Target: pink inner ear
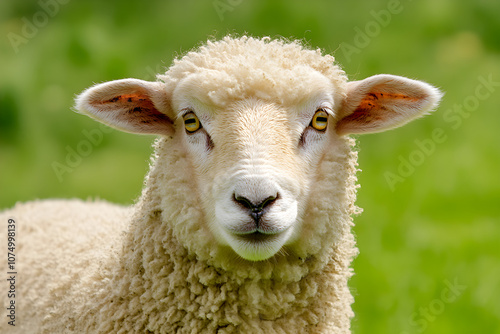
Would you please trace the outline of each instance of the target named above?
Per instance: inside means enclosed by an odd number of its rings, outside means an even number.
[[[338,122],[338,128],[353,122],[366,125],[371,124],[367,127],[376,127],[380,121],[391,117],[395,117],[394,110],[389,106],[395,103],[399,104],[412,103],[417,103],[421,99],[417,97],[412,97],[405,94],[395,93],[371,92],[364,97],[360,102],[357,108],[349,115]]]
[[[114,96],[110,94],[99,99],[95,99],[89,102],[92,111],[91,115],[102,122],[124,131],[135,133],[172,135],[174,131],[172,120],[165,114],[159,111],[155,106],[149,95],[141,91],[135,91],[135,92],[124,94],[115,93]]]
[[[132,94],[125,94],[116,96],[108,100],[103,101],[99,103],[93,103],[96,107],[104,112],[111,110],[115,111],[119,110],[120,112],[115,115],[120,121],[142,128],[147,125],[154,125],[158,126],[165,122],[172,123],[171,119],[166,115],[158,111],[148,96],[140,93],[136,93]]]
[[[361,101],[358,107],[354,112],[367,112],[379,110],[386,110],[385,106],[396,103],[400,104],[403,103],[412,103],[417,102],[421,99],[417,97],[411,97],[407,95],[398,93],[391,93],[373,92],[366,95]]]

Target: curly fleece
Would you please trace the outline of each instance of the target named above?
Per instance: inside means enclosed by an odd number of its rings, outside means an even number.
[[[302,236],[292,254],[285,249],[268,261],[254,262],[243,260],[217,244],[204,222],[198,199],[192,192],[193,187],[188,160],[178,137],[157,139],[151,166],[141,198],[131,209],[101,202],[65,201],[45,201],[22,204],[1,214],[1,220],[12,216],[20,226],[19,269],[23,279],[19,286],[20,326],[14,329],[27,333],[349,333],[352,298],[347,283],[352,274],[349,266],[357,251],[351,230],[352,216],[360,211],[355,207],[357,158],[352,139],[335,136],[318,169],[316,180],[305,216]],[[232,39],[228,37],[219,42],[211,42],[177,61],[160,79],[166,83],[167,91],[172,92],[179,79],[190,73],[200,73],[207,76],[201,85],[213,103],[222,104],[226,101],[254,94],[260,99],[280,100],[287,96],[301,97],[290,82],[292,75],[281,76],[281,71],[296,67],[312,68],[330,77],[338,91],[335,101],[340,101],[346,79],[343,73],[333,62],[333,57],[303,48],[299,43],[247,38]],[[223,73],[216,77],[224,82],[224,89],[214,89],[210,83],[215,73]],[[3,320],[0,329],[3,333],[7,326]]]

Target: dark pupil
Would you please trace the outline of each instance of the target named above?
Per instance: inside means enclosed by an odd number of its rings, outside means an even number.
[[[191,124],[195,124],[196,122],[197,121],[193,118],[194,119],[189,119],[185,120],[185,124],[187,125]]]
[[[316,119],[317,122],[326,122],[327,120],[327,118],[326,117],[318,116]]]

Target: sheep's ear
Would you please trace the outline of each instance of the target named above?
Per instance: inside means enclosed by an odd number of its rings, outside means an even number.
[[[339,120],[336,126],[336,130],[339,135],[368,133],[379,132],[401,126],[414,119],[422,116],[436,108],[442,96],[441,91],[426,83],[397,76],[382,74],[384,75],[376,75],[360,81],[348,82],[346,97],[340,111]]]
[[[163,82],[151,82],[134,79],[123,79],[99,84],[86,90],[77,97],[75,107],[78,111],[87,115],[103,123],[123,131],[135,133],[148,134],[157,134],[171,136],[174,132],[173,121],[174,117],[170,111],[168,94],[166,93]]]

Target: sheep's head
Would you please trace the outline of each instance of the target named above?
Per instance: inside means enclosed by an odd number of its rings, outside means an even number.
[[[285,247],[292,247],[300,238],[305,214],[317,181],[317,170],[326,152],[333,149],[334,142],[346,134],[377,132],[402,125],[434,108],[440,99],[439,91],[425,83],[391,75],[377,75],[361,81],[347,82],[344,74],[333,62],[333,57],[302,48],[299,44],[248,38],[234,39],[227,38],[223,41],[209,44],[177,61],[157,83],[131,79],[120,80],[94,86],[77,98],[77,109],[107,124],[129,132],[156,134],[175,137],[186,152],[190,162],[192,183],[196,186],[206,223],[213,236],[221,246],[228,246],[244,259],[255,261],[269,259]]]

